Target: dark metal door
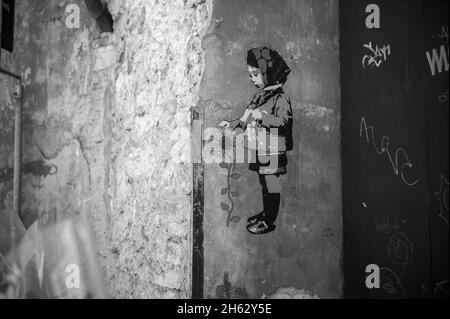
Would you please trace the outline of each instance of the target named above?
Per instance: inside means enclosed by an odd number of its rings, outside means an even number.
[[[439,101],[445,93],[443,88],[448,86],[448,70],[435,78],[430,78],[430,67],[425,52],[431,48],[430,37],[434,33],[438,34],[441,26],[448,26],[448,3],[444,1],[354,1],[341,1],[341,63],[343,156],[344,232],[344,265],[347,297],[366,298],[429,298],[433,296],[433,285],[448,278],[448,222],[443,224],[436,214],[434,192],[439,191],[439,176],[448,177],[448,105]],[[369,289],[366,284],[366,268],[370,264],[380,268],[380,288]],[[448,203],[448,193],[439,195],[444,203]],[[379,9],[379,25],[373,21],[377,18],[372,14]],[[443,12],[430,18],[433,12]],[[433,25],[427,25],[433,20]]]

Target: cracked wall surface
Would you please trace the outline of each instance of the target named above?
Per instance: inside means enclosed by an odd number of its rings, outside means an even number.
[[[39,219],[50,222],[82,214],[88,216],[96,243],[97,252],[111,296],[119,298],[161,298],[190,297],[190,244],[192,179],[189,150],[190,109],[198,103],[198,88],[203,70],[203,56],[201,38],[209,23],[208,3],[204,0],[138,1],[107,1],[115,23],[113,34],[101,34],[94,21],[80,1],[80,28],[70,29],[66,26],[66,7],[71,1],[18,0],[16,12],[16,51],[4,57],[4,65],[25,77],[23,166],[28,168],[23,171],[22,210],[23,220],[27,227]]]
[[[110,204],[113,209],[112,244],[115,254],[112,264],[115,275],[113,289],[119,290],[128,282],[132,282],[128,295],[152,297],[188,297],[190,293],[190,230],[192,206],[192,169],[189,150],[183,147],[190,145],[191,107],[197,106],[199,85],[203,69],[203,51],[201,47],[201,37],[208,25],[208,7],[206,1],[125,1],[119,8],[116,0],[111,6],[113,13],[120,12],[115,28],[121,60],[117,73],[116,92],[116,103],[112,112],[112,175],[114,180],[111,192],[112,200]]]

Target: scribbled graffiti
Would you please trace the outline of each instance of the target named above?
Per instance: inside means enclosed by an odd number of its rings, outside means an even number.
[[[400,227],[408,221],[405,220],[399,221],[398,215],[390,216],[384,216],[381,224],[378,218],[375,219],[378,232],[385,238],[386,244],[386,256],[391,264],[391,268],[398,278],[402,278],[406,271],[406,267],[412,263],[414,258],[414,247],[412,243],[405,232],[401,231]]]
[[[439,216],[447,225],[449,221],[449,183],[447,179],[443,176],[441,174],[440,179],[441,179],[440,184],[440,189],[434,194],[436,197],[439,203]]]
[[[385,248],[386,256],[388,262],[382,268],[380,265],[380,288],[373,292],[375,298],[384,299],[399,299],[407,298],[401,282],[407,272],[407,267],[413,263],[414,259],[414,246],[406,233],[402,228],[408,221],[395,213],[388,213],[382,214],[375,212],[374,216],[376,234],[380,235],[383,244]]]
[[[401,266],[405,266],[411,264],[413,260],[413,246],[406,234],[398,232],[394,232],[391,236],[388,241],[387,248],[387,254],[390,261],[395,265]]]
[[[446,104],[448,104],[449,100],[449,93],[448,91],[438,97],[438,101],[441,103]]]
[[[437,283],[435,285],[433,293],[435,298],[440,298],[444,299],[449,297],[449,281],[448,279]]]
[[[379,267],[379,281],[380,279],[379,289],[373,289],[369,290],[371,297],[375,299],[407,299],[407,296],[401,280],[394,270],[388,267]],[[367,292],[365,283],[366,279],[366,273],[362,278],[360,282],[361,285]]]
[[[365,138],[368,144],[372,144],[375,150],[378,155],[386,155],[388,159],[392,166],[395,175],[400,177],[404,184],[408,186],[414,186],[418,184],[419,180],[406,176],[406,170],[408,169],[412,170],[414,166],[411,161],[405,149],[401,148],[397,148],[395,151],[395,156],[393,156],[389,148],[390,144],[390,138],[387,136],[383,136],[381,140],[381,149],[379,149],[376,143],[374,135],[374,126],[368,126],[365,118],[363,117],[360,124],[360,138]]]
[[[449,43],[449,27],[447,26],[441,26],[441,28],[440,32],[435,35],[432,36],[433,39],[436,39],[442,41],[446,43]]]
[[[387,61],[389,55],[390,57],[391,53],[391,46],[389,45],[385,45],[381,47],[377,45],[373,48],[372,42],[367,43],[369,44],[364,44],[363,47],[371,52],[366,54],[363,57],[362,61],[362,65],[364,69],[371,69],[375,67],[378,68],[382,65],[383,62]]]
[[[380,269],[380,284],[381,290],[384,294],[383,299],[406,299],[405,291],[401,282],[397,274],[391,269],[386,267]]]
[[[438,40],[442,45],[438,49],[436,48],[426,52],[426,56],[429,64],[432,77],[445,71],[448,72],[449,70],[449,64],[448,60],[449,56],[449,31],[448,26],[442,26],[440,32],[432,36],[432,38]],[[446,103],[448,100],[448,93],[447,91],[446,101],[442,102],[441,99],[445,96],[441,96],[439,99],[441,103]]]
[[[377,214],[376,213],[375,218],[376,232],[379,234],[391,233],[399,230],[400,226],[399,218],[397,215],[391,216],[381,216],[381,217]]]

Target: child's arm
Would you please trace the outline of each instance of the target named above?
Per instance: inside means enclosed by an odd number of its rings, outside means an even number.
[[[248,121],[251,115],[252,115],[252,111],[251,110],[247,108],[244,114],[240,119],[240,121],[244,123],[248,123]]]
[[[265,112],[260,112],[260,115],[258,121],[259,124],[267,128],[275,128],[282,127],[288,124],[289,121],[293,118],[291,104],[289,100],[281,96],[277,99],[276,104],[274,108],[274,113],[272,114]]]
[[[229,127],[233,130],[235,130],[238,128],[240,128],[244,130],[249,122],[252,118],[252,112],[250,109],[246,109],[242,117],[239,118],[230,122],[226,121],[222,122],[219,126],[224,127]]]

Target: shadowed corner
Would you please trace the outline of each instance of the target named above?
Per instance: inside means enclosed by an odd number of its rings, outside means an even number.
[[[111,14],[105,1],[99,0],[85,0],[85,4],[88,10],[91,15],[96,21],[97,25],[100,29],[102,33],[112,33],[114,30],[114,22]]]

